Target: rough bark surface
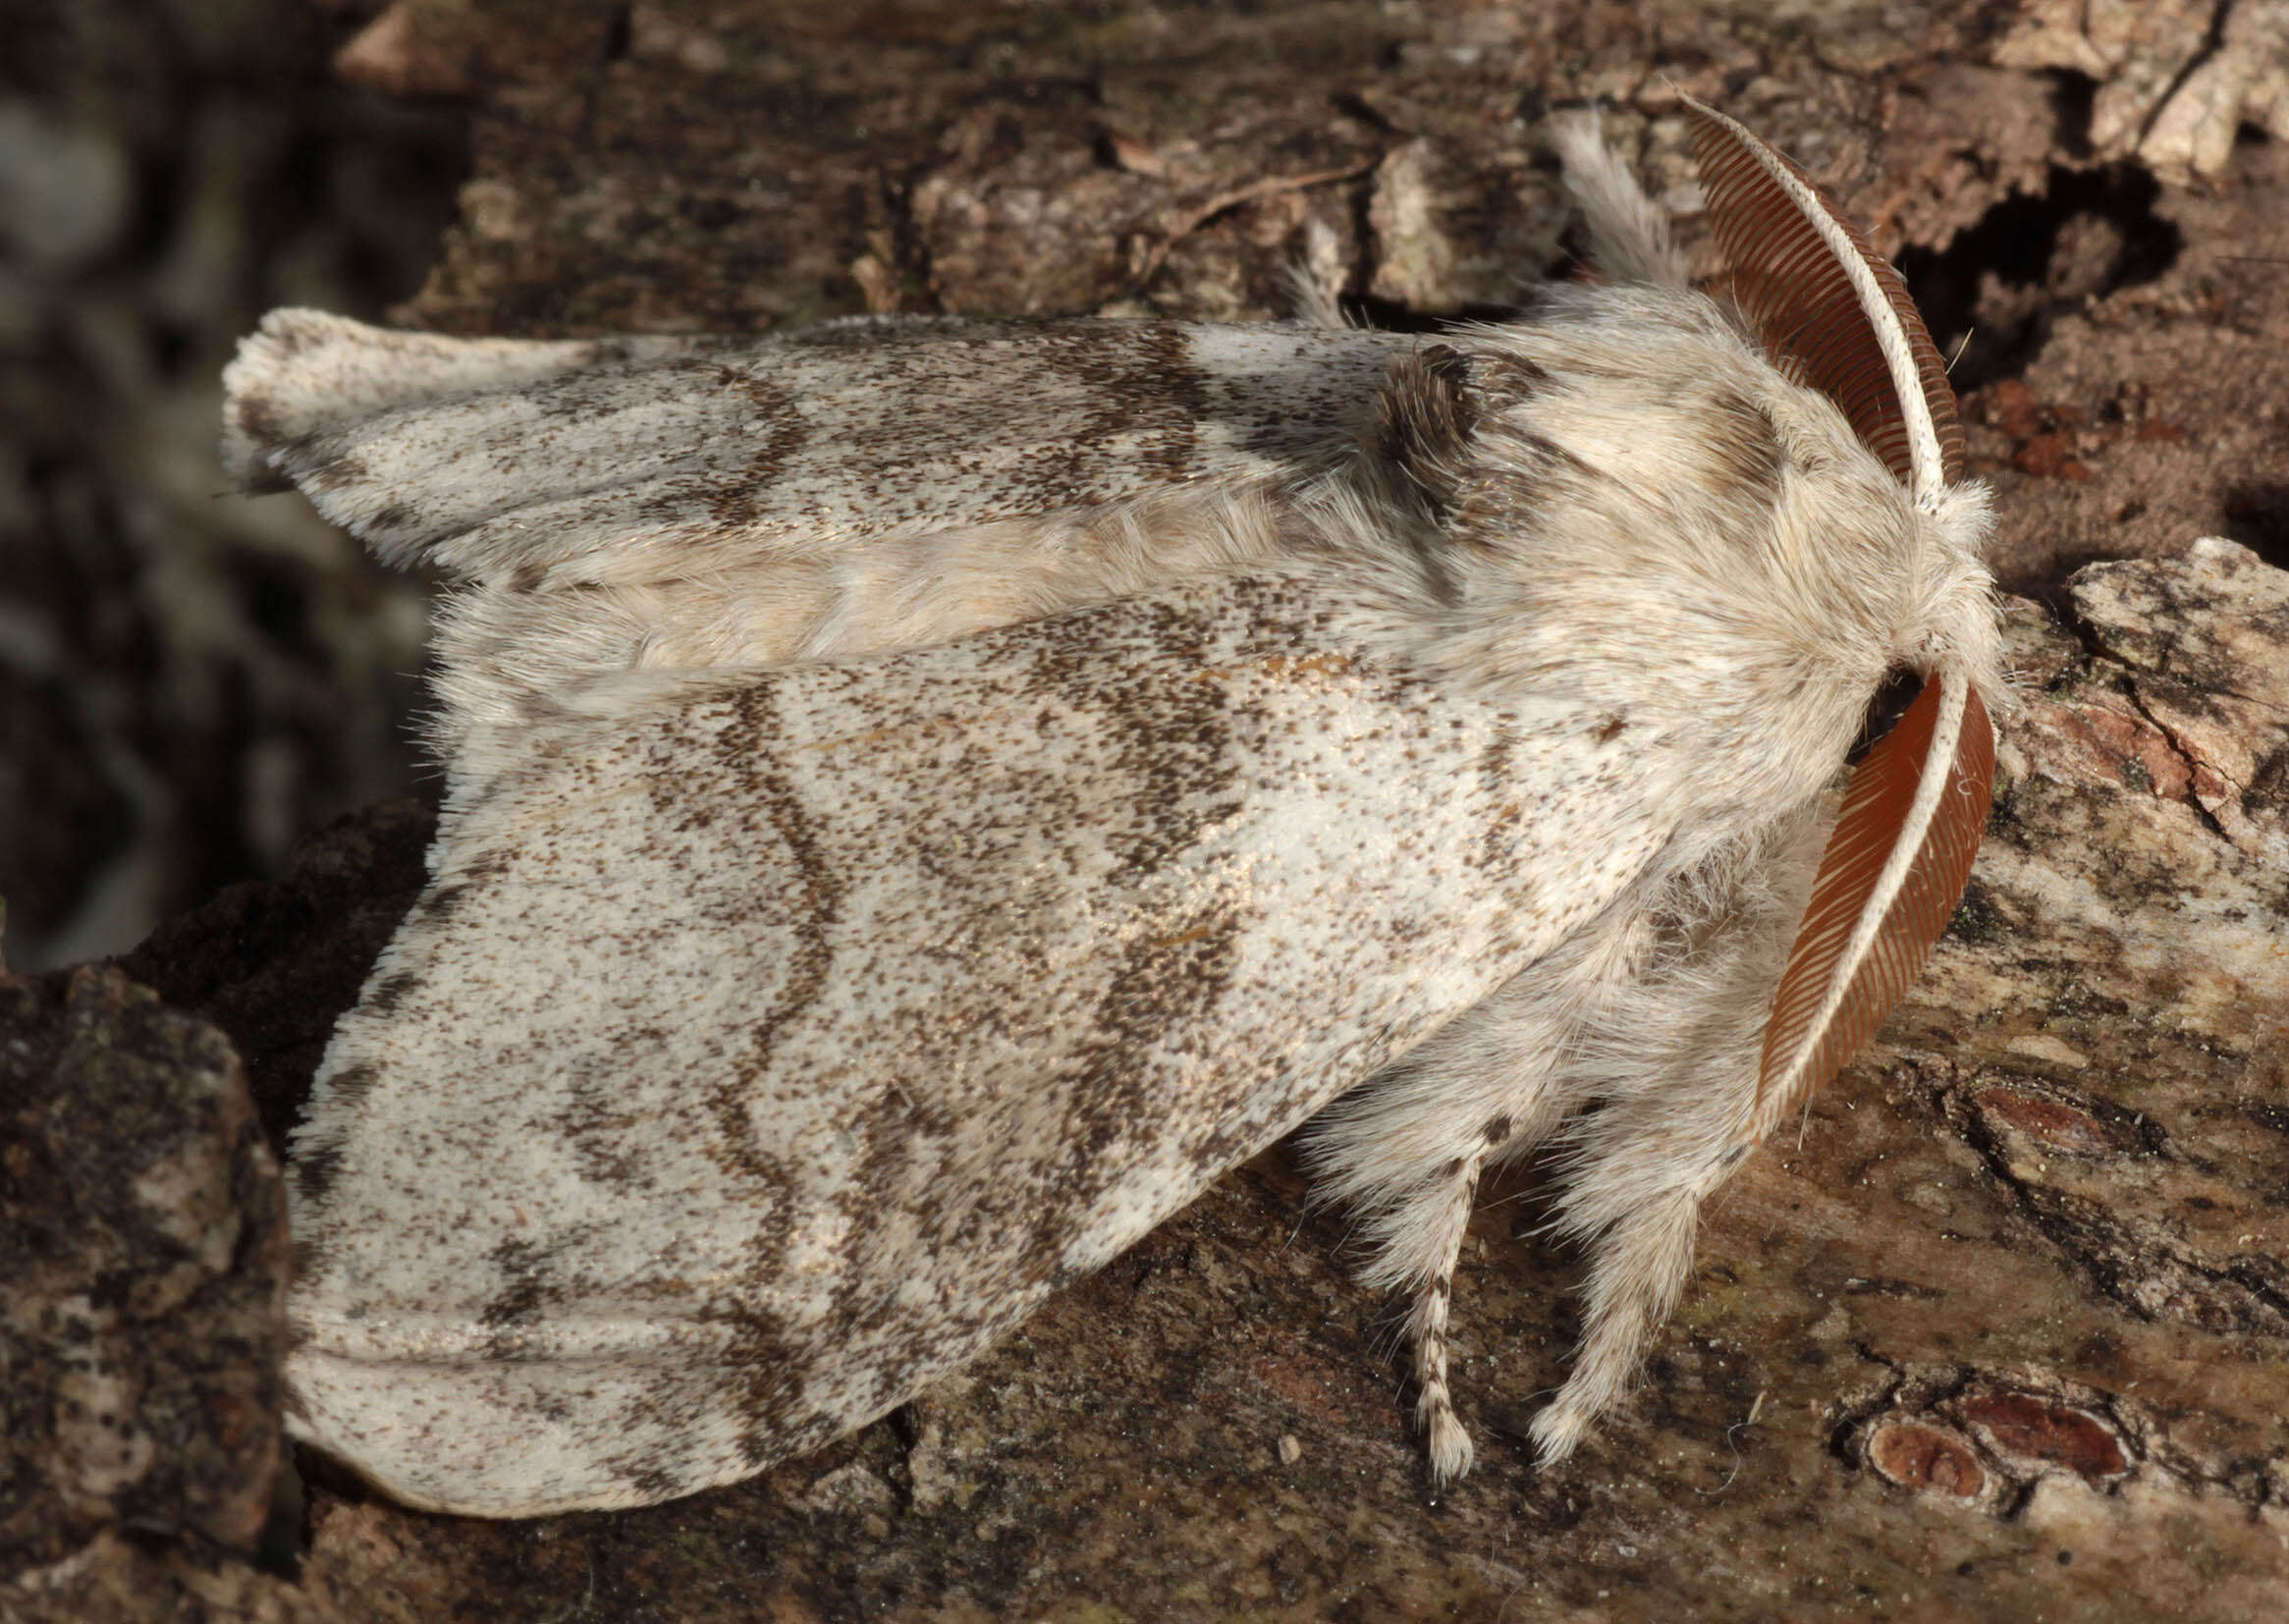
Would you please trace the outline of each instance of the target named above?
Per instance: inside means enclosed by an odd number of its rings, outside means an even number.
[[[1284,1150],[1252,1164],[965,1374],[858,1436],[744,1485],[640,1512],[496,1526],[402,1511],[306,1457],[299,1528],[262,1543],[262,1446],[218,1479],[214,1443],[187,1435],[143,1469],[176,1510],[86,1491],[53,1419],[12,1464],[0,1611],[58,1618],[820,1617],[2212,1618],[2267,1617],[2289,1580],[2289,174],[2253,6],[2182,8],[2200,38],[2116,28],[2113,7],[1974,4],[1817,12],[1781,5],[801,7],[398,0],[342,58],[359,82],[475,102],[476,177],[410,321],[468,333],[762,328],[858,308],[1273,316],[1309,235],[1382,319],[1486,311],[1570,262],[1541,111],[1592,95],[1675,206],[1692,203],[1676,92],[1718,102],[1793,153],[1898,251],[1965,388],[1977,468],[1997,485],[2018,712],[2004,717],[1995,811],[1964,909],[1886,1033],[1715,1204],[1696,1287],[1659,1343],[1644,1392],[1562,1469],[1532,1471],[1523,1428],[1565,1366],[1577,1262],[1538,1241],[1531,1177],[1480,1213],[1457,1288],[1455,1390],[1480,1446],[1474,1475],[1434,1501],[1404,1421],[1391,1310],[1349,1283],[1340,1216],[1301,1219],[1302,1179]],[[305,841],[289,879],[225,893],[126,959],[125,972],[229,1034],[271,1136],[289,1123],[324,1037],[417,886],[425,814],[394,805]],[[232,1288],[275,1303],[275,1174],[261,1169],[230,1057],[177,1016],[104,972],[4,987],[11,1198],[40,1079],[89,1032],[141,1060],[111,1073],[154,1099],[204,1089],[203,1165],[232,1167],[231,1201],[146,1254],[11,1253],[9,1325],[52,1327],[108,1269],[151,1275],[237,1224]],[[164,1321],[176,1379],[227,1366],[270,1404],[263,1326],[182,1314]],[[83,1133],[115,1143],[71,1198],[108,1203],[174,1146],[124,1103]],[[11,1402],[52,1419],[71,1401],[65,1360],[10,1344]]]
[[[252,1550],[262,1535],[283,1462],[278,1377],[288,1252],[283,1184],[230,1042],[211,1024],[166,1005],[116,968],[88,965],[39,981],[0,975],[0,1399],[7,1411],[0,1455],[0,1563],[6,1571],[72,1575],[92,1543],[119,1529],[197,1546]]]

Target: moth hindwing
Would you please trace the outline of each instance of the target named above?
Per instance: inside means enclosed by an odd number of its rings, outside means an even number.
[[[468,341],[379,331],[309,311],[274,311],[227,374],[226,459],[249,485],[293,484],[386,559],[443,571],[433,742],[449,777],[428,886],[336,1031],[294,1143],[293,1431],[409,1503],[491,1516],[646,1503],[748,1475],[880,1416],[1008,1330],[1058,1283],[1102,1265],[1240,1160],[1304,1124],[1319,1194],[1363,1214],[1369,1284],[1409,1294],[1420,1420],[1440,1481],[1471,1462],[1445,1361],[1456,1254],[1486,1168],[1556,1145],[1555,1215],[1591,1256],[1583,1347],[1534,1436],[1555,1461],[1619,1398],[1687,1273],[1701,1203],[1881,1018],[1946,918],[1983,817],[1997,681],[1981,490],[1957,482],[1947,386],[1897,278],[1802,176],[1729,120],[1693,108],[1716,236],[1735,256],[1729,299],[1697,292],[1629,170],[1580,126],[1557,140],[1609,282],[1552,289],[1529,319],[1416,338],[1329,327],[860,319],[768,340]],[[1904,671],[1925,694],[1833,798],[1872,697]]]

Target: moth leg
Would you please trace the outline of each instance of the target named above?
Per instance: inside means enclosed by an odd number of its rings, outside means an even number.
[[[1316,219],[1306,222],[1302,252],[1288,265],[1288,277],[1292,320],[1312,326],[1339,329],[1358,325],[1346,316],[1340,301],[1348,283],[1348,272],[1338,239],[1325,223]]]
[[[1447,1178],[1417,1201],[1419,1219],[1441,1259],[1435,1273],[1417,1289],[1406,1328],[1413,1352],[1412,1371],[1418,1393],[1414,1420],[1424,1435],[1434,1486],[1440,1488],[1470,1470],[1475,1448],[1454,1408],[1448,1381],[1447,1326],[1454,1275],[1484,1164],[1484,1155],[1457,1159]]]
[[[1617,1057],[1635,1063],[1601,1079],[1609,1089],[1604,1109],[1577,1121],[1552,1228],[1586,1240],[1591,1257],[1580,1346],[1569,1379],[1529,1429],[1543,1466],[1566,1459],[1594,1422],[1627,1395],[1646,1351],[1690,1279],[1701,1207],[1755,1148],[1763,1009],[1739,983],[1761,983],[1772,950],[1762,930],[1747,930],[1701,944],[1691,975],[1651,978],[1635,1005],[1646,1026],[1666,1029],[1670,1042]]]
[[[1407,1293],[1417,1423],[1424,1432],[1433,1480],[1440,1487],[1468,1471],[1475,1453],[1454,1405],[1448,1375],[1449,1316],[1459,1256],[1484,1166],[1525,1155],[1549,1136],[1579,1102],[1555,1067],[1586,1008],[1627,983],[1645,947],[1642,920],[1619,909],[1600,927],[1587,930],[1528,975],[1519,977],[1330,1110],[1312,1128],[1306,1149],[1315,1172],[1314,1200],[1356,1207],[1370,1255],[1359,1276],[1370,1289]]]
[[[1518,1021],[1547,1032],[1547,1010],[1536,1011],[1541,989],[1533,987],[1463,1017],[1399,1066],[1372,1081],[1315,1123],[1305,1149],[1315,1170],[1314,1201],[1339,1201],[1359,1209],[1369,1255],[1358,1275],[1369,1289],[1407,1293],[1411,1304],[1405,1325],[1417,1392],[1415,1419],[1424,1434],[1433,1480],[1440,1487],[1468,1471],[1475,1452],[1453,1403],[1448,1378],[1448,1323],[1456,1269],[1483,1168],[1491,1154],[1543,1139],[1558,1118],[1546,1090],[1554,1043],[1509,1047],[1507,1065],[1490,1064],[1487,1039],[1516,1031]]]
[[[1569,1379],[1529,1429],[1543,1466],[1565,1460],[1593,1423],[1626,1396],[1645,1353],[1690,1277],[1702,1206],[1747,1159],[1769,1124],[1759,1090],[1766,1016],[1817,864],[1824,829],[1816,810],[1784,819],[1679,887],[1664,921],[1665,943],[1626,997],[1601,1007],[1565,1063],[1568,1088],[1602,1099],[1603,1108],[1574,1121],[1552,1228],[1586,1241],[1591,1257],[1581,1344]]]
[[[1549,1467],[1568,1458],[1595,1421],[1627,1396],[1651,1339],[1673,1308],[1690,1274],[1701,1203],[1699,1195],[1688,1190],[1646,1205],[1601,1239],[1587,1291],[1584,1333],[1572,1371],[1553,1401],[1535,1417],[1528,1431],[1540,1464]]]

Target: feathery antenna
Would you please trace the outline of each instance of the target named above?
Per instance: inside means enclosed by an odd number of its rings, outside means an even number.
[[[1734,121],[1687,97],[1692,134],[1714,237],[1729,261],[1733,301],[1760,334],[1771,357],[1783,374],[1829,396],[1865,443],[1922,503],[1934,496],[1961,472],[1964,440],[1945,367],[1896,269],[1876,253],[1865,237],[1799,169]]]
[[[1994,758],[1993,731],[1977,692],[1961,674],[1944,672],[1932,678],[1901,720],[1855,769],[1768,1021],[1759,1084],[1761,1127],[1828,1080],[1876,1030],[1916,976],[1961,896],[1989,808]]]

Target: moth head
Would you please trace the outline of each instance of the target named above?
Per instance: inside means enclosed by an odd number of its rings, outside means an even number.
[[[1989,811],[1995,748],[1982,689],[1992,691],[1997,661],[1989,583],[1977,550],[1988,529],[1984,490],[1960,484],[1964,441],[1945,368],[1896,270],[1875,253],[1863,233],[1792,164],[1722,113],[1687,102],[1713,237],[1728,260],[1731,303],[1779,373],[1825,397],[1900,485],[1913,510],[1912,544],[1919,554],[1902,577],[1912,601],[1900,606],[1887,678],[1868,695],[1873,712],[1903,702],[1897,722],[1874,737],[1856,763],[1769,1018],[1760,1082],[1760,1131],[1835,1072],[1883,1021],[1955,910]]]

